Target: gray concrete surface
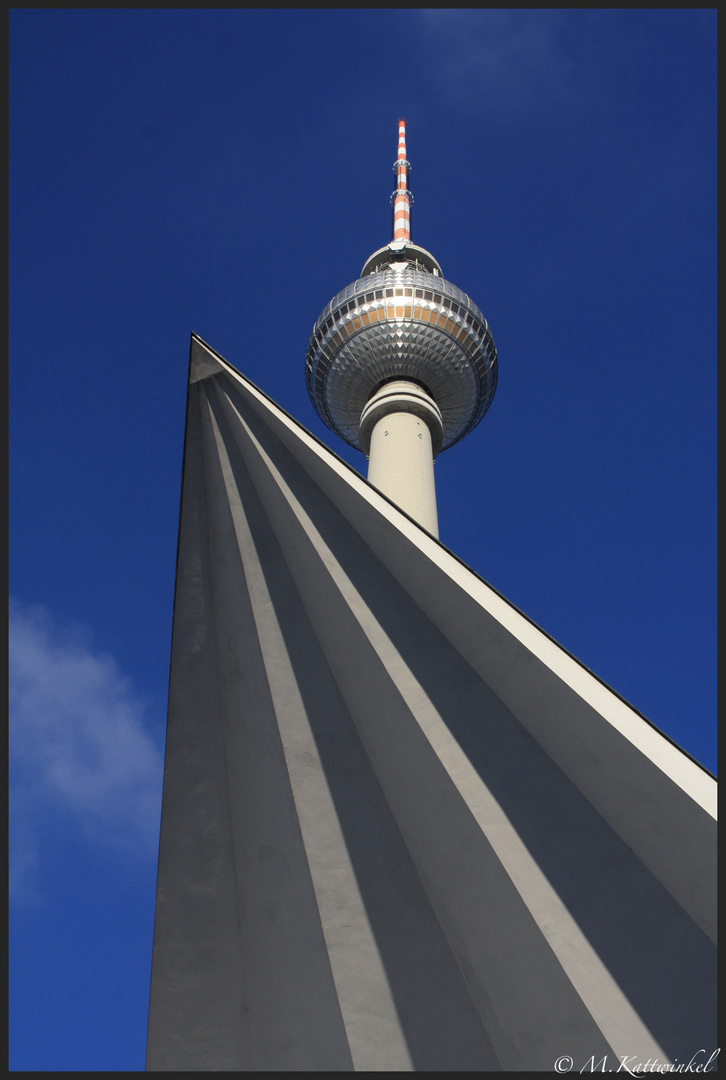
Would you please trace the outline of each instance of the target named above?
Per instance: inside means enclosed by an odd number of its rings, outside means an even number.
[[[430,536],[321,445],[200,340],[193,337],[178,561],[147,1063],[152,1070],[552,1070],[557,1057],[683,1061],[702,1046],[715,1047],[715,781]]]

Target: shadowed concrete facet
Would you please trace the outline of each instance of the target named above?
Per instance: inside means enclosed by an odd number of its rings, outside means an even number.
[[[558,1056],[599,1061],[605,1054],[684,1061],[702,1046],[715,1048],[715,780],[649,723],[201,341],[193,336],[184,463],[147,1060],[149,1070],[551,1070]]]

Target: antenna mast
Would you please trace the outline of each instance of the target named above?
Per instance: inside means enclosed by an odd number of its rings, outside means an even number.
[[[396,188],[391,197],[391,202],[393,206],[393,241],[402,240],[409,243],[411,239],[410,216],[410,207],[413,203],[413,196],[408,187],[408,179],[411,167],[406,155],[406,120],[402,118],[398,122],[398,155],[393,167],[396,177]]]

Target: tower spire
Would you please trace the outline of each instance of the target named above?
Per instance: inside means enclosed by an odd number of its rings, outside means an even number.
[[[411,239],[410,216],[410,207],[413,202],[413,197],[408,187],[408,179],[411,167],[406,155],[406,121],[402,117],[398,122],[398,155],[393,167],[396,177],[396,188],[391,197],[393,208],[393,241],[402,240],[409,243]]]

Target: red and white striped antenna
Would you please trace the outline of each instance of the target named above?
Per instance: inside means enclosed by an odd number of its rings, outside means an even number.
[[[409,243],[411,239],[410,214],[410,207],[413,202],[413,196],[407,184],[411,166],[406,156],[406,121],[402,117],[398,122],[398,154],[397,159],[393,167],[396,174],[396,188],[391,197],[393,208],[393,241],[402,240]]]

